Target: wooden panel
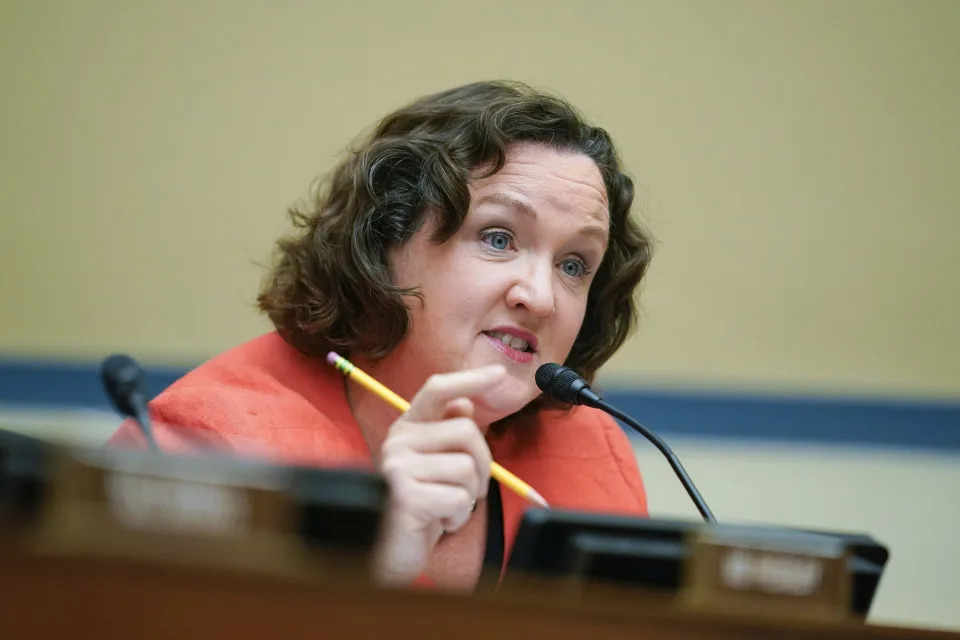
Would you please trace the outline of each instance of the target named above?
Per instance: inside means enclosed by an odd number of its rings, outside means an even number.
[[[427,592],[378,590],[363,586],[359,577],[311,582],[244,573],[118,560],[42,557],[7,553],[0,561],[0,638],[19,638],[42,633],[44,637],[151,638],[220,637],[238,640],[245,638],[411,638],[562,639],[603,638],[691,639],[698,638],[879,638],[960,638],[960,634],[860,625],[836,625],[728,618],[670,611],[632,593],[621,593],[621,602],[633,602],[630,609],[611,605],[607,609],[562,600],[552,603],[531,593],[513,598],[503,596],[469,596]]]

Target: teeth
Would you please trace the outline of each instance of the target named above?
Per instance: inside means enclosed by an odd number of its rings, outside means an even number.
[[[506,345],[520,351],[526,351],[529,345],[526,340],[515,336],[500,332],[489,332],[489,335],[499,340]]]
[[[528,343],[524,340],[515,336],[512,340],[511,345],[514,349],[521,351],[525,351],[528,347]]]

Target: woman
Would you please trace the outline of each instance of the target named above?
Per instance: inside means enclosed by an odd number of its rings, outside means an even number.
[[[365,466],[384,473],[391,495],[374,569],[380,584],[431,583],[451,589],[474,589],[485,561],[505,567],[525,503],[489,479],[492,458],[532,485],[555,507],[646,514],[644,487],[628,439],[610,418],[592,409],[551,406],[535,386],[534,373],[543,362],[566,363],[589,379],[621,345],[635,324],[634,291],[649,264],[651,243],[629,214],[634,193],[607,132],[586,124],[570,104],[517,83],[491,82],[466,85],[421,99],[387,116],[364,142],[336,167],[306,210],[291,211],[296,233],[278,243],[277,257],[257,301],[277,329],[206,362],[170,387],[150,404],[160,446],[170,451],[210,445],[244,455],[261,455],[289,463]],[[402,416],[379,398],[346,381],[323,360],[334,349],[412,403]],[[132,425],[124,425],[111,443],[138,444],[143,441]]]

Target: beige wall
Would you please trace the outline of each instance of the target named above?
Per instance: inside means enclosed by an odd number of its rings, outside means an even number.
[[[147,2],[3,2],[0,48],[5,97],[0,103],[0,270],[0,351],[31,355],[91,357],[122,348],[153,361],[192,362],[267,328],[249,307],[272,239],[285,228],[284,209],[359,131],[390,109],[419,94],[480,78],[512,77],[557,90],[571,98],[614,134],[640,184],[644,216],[660,243],[646,292],[644,328],[607,370],[621,380],[960,396],[960,334],[954,321],[960,311],[960,190],[952,183],[960,173],[960,2],[830,2],[405,2],[238,2],[234,0]]]

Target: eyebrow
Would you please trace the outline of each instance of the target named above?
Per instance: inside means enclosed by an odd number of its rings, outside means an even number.
[[[494,193],[481,197],[477,202],[478,206],[485,203],[492,203],[502,205],[510,208],[535,221],[538,216],[536,209],[527,202],[521,199],[507,193]],[[592,236],[602,241],[605,246],[608,241],[609,237],[608,229],[600,225],[587,225],[580,228],[579,235]]]

